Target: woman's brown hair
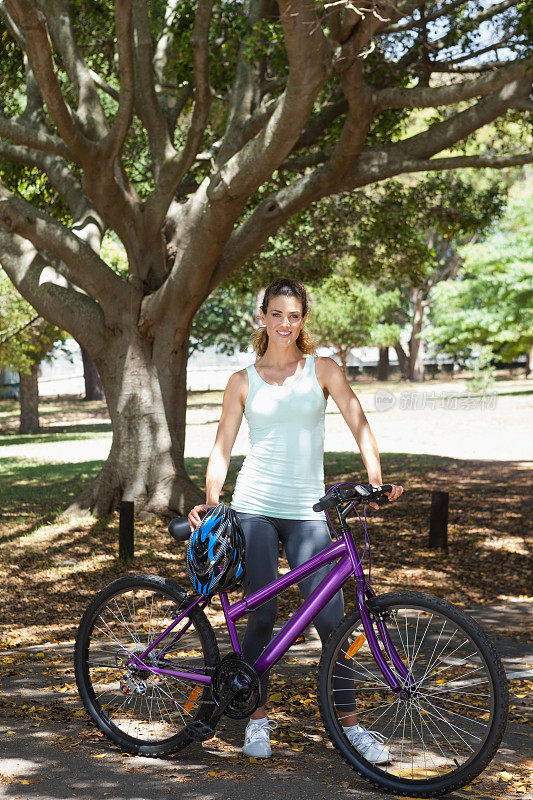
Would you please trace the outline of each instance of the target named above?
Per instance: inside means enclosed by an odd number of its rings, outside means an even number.
[[[302,307],[302,317],[308,312],[308,304],[307,293],[304,285],[300,281],[289,279],[277,279],[269,284],[265,291],[261,305],[261,309],[265,315],[271,299],[280,295],[297,298],[300,302]],[[265,326],[254,331],[252,344],[258,360],[263,356],[267,349],[268,345],[268,336]],[[296,343],[297,347],[305,354],[314,354],[316,351],[316,346],[304,326],[300,332]]]

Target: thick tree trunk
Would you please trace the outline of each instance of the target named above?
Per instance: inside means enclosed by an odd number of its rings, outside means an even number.
[[[105,396],[103,386],[100,377],[93,360],[86,348],[80,345],[84,371],[85,394],[84,401],[101,400],[105,400]]]
[[[389,347],[379,347],[379,358],[378,363],[377,376],[378,380],[383,381],[387,381],[389,376]]]
[[[424,299],[422,290],[414,288],[411,294],[411,299],[413,307],[413,323],[410,341],[409,342],[409,364],[410,372],[409,376],[410,380],[419,382],[424,380],[424,343],[421,337],[422,330],[424,309],[423,300]]]
[[[395,345],[395,351],[396,351],[403,379],[408,380],[410,379],[410,359],[406,354],[401,344],[399,343]]]
[[[121,500],[134,501],[136,510],[167,516],[187,513],[194,504],[203,501],[205,496],[192,482],[185,471],[184,458],[188,340],[177,346],[156,336],[151,342],[135,329],[127,329],[110,341],[105,352],[92,355],[102,379],[113,426],[113,441],[108,458],[95,482],[69,509],[70,513],[94,512],[98,517],[111,513]]]
[[[39,362],[33,365],[29,374],[20,374],[20,423],[19,430],[21,434],[34,434],[39,432],[39,399],[38,382]]]

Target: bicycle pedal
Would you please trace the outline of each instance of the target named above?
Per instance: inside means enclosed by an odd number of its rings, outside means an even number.
[[[199,720],[197,720],[186,725],[185,731],[186,735],[193,741],[202,742],[213,737],[215,733],[215,729],[209,725]]]

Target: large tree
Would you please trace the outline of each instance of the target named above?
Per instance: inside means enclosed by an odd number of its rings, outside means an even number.
[[[0,262],[18,289],[46,319],[69,331],[90,353],[101,375],[113,425],[113,445],[100,477],[79,502],[79,507],[106,514],[119,498],[133,499],[153,511],[183,510],[202,495],[186,474],[183,460],[188,342],[193,315],[210,292],[254,253],[297,212],[321,197],[362,187],[402,173],[470,166],[504,166],[532,161],[518,139],[509,148],[505,134],[483,152],[471,152],[469,137],[482,126],[531,110],[530,20],[524,0],[502,0],[491,5],[481,0],[386,0],[370,3],[315,0],[159,0],[102,0],[96,3],[68,0],[1,0],[4,111],[0,116],[0,154],[7,163],[28,166],[44,178],[66,210],[61,220],[36,197],[31,203],[19,194],[5,176],[0,187]],[[128,275],[120,275],[99,256],[100,244],[106,228],[115,231],[128,253]],[[408,121],[413,109],[430,109],[415,131]]]

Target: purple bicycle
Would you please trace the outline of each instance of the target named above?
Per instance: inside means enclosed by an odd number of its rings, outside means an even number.
[[[259,677],[283,657],[316,615],[352,576],[356,582],[356,607],[349,609],[324,646],[318,670],[318,697],[323,724],[336,750],[359,775],[385,791],[419,797],[439,796],[470,783],[489,763],[503,738],[508,710],[508,691],[504,668],[492,643],[472,619],[443,599],[414,592],[375,594],[361,567],[370,546],[366,525],[355,506],[384,501],[391,486],[376,488],[347,482],[331,487],[313,510],[325,510],[334,540],[324,551],[257,592],[231,604],[225,592],[219,594],[233,651],[221,658],[216,637],[204,611],[211,598],[191,595],[169,580],[149,575],[129,575],[112,582],[93,599],[83,616],[76,639],[75,666],[78,689],[88,713],[100,730],[125,752],[161,757],[212,736],[222,715],[240,719],[251,715],[259,703]],[[335,563],[328,575],[275,635],[254,664],[244,662],[235,623],[245,615],[326,564]],[[391,755],[387,763],[371,764],[352,745],[344,732],[343,721],[354,716],[381,738]],[[364,550],[360,557],[347,518],[354,511],[364,530]],[[179,520],[168,526],[175,538],[184,539],[187,522]],[[339,530],[332,525],[329,512],[336,512]]]

